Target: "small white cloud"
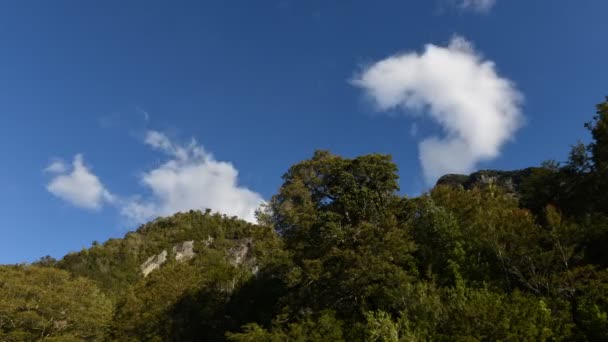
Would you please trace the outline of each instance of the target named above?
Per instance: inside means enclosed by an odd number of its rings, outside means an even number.
[[[44,172],[55,173],[63,173],[67,170],[67,166],[65,164],[62,160],[55,160],[48,166],[44,169]]]
[[[96,175],[94,175],[84,164],[82,154],[77,154],[74,158],[71,171],[69,171],[66,165],[60,161],[56,161],[50,164],[45,170],[56,174],[46,187],[48,191],[57,197],[62,199],[78,207],[89,209],[100,209],[104,202],[111,202],[115,199],[105,188]]]
[[[479,12],[487,12],[492,9],[492,7],[496,4],[496,0],[460,0],[459,3],[459,7],[463,8],[464,9],[468,9]]]
[[[152,130],[151,130],[146,133],[144,143],[152,147],[157,150],[161,151],[182,161],[188,160],[192,157],[196,158],[205,159],[212,156],[206,153],[202,146],[197,145],[196,140],[192,139],[189,145],[184,146],[171,142],[169,138],[164,133]]]
[[[501,147],[513,136],[521,124],[522,119],[520,106],[523,98],[511,81],[498,75],[493,62],[485,59],[475,51],[473,45],[464,38],[455,36],[447,47],[428,44],[423,53],[411,52],[393,56],[380,61],[372,65],[355,77],[353,84],[363,89],[381,111],[398,108],[422,112],[438,123],[443,129],[443,137],[432,136],[421,141],[419,145],[420,158],[424,175],[427,183],[431,184],[440,176],[447,173],[467,173],[472,171],[478,162],[495,158],[499,155]]]
[[[149,131],[146,135],[144,142],[154,148],[167,154],[170,158],[165,163],[156,168],[143,173],[140,180],[143,185],[150,190],[152,194],[151,198],[128,201],[122,208],[121,213],[134,221],[141,222],[159,216],[167,216],[179,211],[208,208],[229,215],[233,215],[251,222],[255,222],[255,211],[264,200],[259,194],[238,185],[238,172],[232,164],[215,160],[213,156],[207,152],[193,140],[187,145],[174,144],[165,134],[157,131]]]
[[[149,112],[138,106],[136,106],[136,111],[140,114],[141,114],[144,121],[145,122],[149,122],[150,120],[150,116]]]
[[[159,216],[163,216],[163,214],[159,213],[157,208],[155,204],[150,202],[145,203],[141,202],[141,199],[135,199],[133,200],[125,201],[120,211],[122,215],[126,217],[130,220],[139,223],[145,222],[145,221]]]
[[[166,135],[160,132],[154,131],[147,131],[144,141],[147,144],[158,150],[171,153],[173,149],[173,145]]]

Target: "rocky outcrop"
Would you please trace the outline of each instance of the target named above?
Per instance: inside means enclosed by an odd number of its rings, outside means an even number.
[[[160,254],[149,257],[140,267],[141,272],[144,277],[145,277],[153,271],[159,268],[166,262],[168,254],[166,250],[163,250]]]
[[[203,241],[203,245],[206,247],[210,247],[213,243],[215,239],[213,237],[209,236],[208,237],[207,239]]]
[[[528,168],[524,169],[511,171],[487,170],[483,170],[473,173],[470,175],[450,174],[442,176],[435,185],[461,186],[465,189],[471,189],[477,187],[481,188],[486,187],[492,184],[502,187],[509,193],[516,195],[520,194],[522,182],[527,176],[531,175],[535,168]]]
[[[251,252],[253,242],[251,238],[246,238],[237,241],[235,246],[230,249],[228,253],[229,253],[229,258],[230,263],[234,266],[238,266],[248,261],[251,261],[252,257]]]
[[[244,265],[250,268],[254,274],[257,273],[258,267],[255,262],[255,258],[252,253],[253,240],[251,237],[238,240],[234,240],[234,246],[227,251],[227,258],[230,264],[236,267]],[[176,262],[185,262],[195,257],[194,246],[195,240],[189,240],[173,245],[171,255],[174,256]],[[145,277],[155,270],[160,268],[163,264],[167,262],[169,255],[165,249],[160,254],[149,257],[140,267],[141,273]],[[215,242],[214,238],[210,236],[206,239],[201,241],[202,247],[209,248]]]
[[[194,240],[189,240],[191,241],[185,241],[179,244],[175,245],[172,249],[176,261],[180,262],[192,259],[195,255],[194,251],[193,250],[194,244]]]

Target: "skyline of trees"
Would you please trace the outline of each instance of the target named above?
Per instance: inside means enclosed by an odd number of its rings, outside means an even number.
[[[567,162],[549,162],[528,171],[515,192],[494,182],[478,183],[466,188],[458,183],[438,185],[418,198],[399,195],[397,167],[389,155],[373,154],[346,159],[323,150],[287,169],[279,192],[258,212],[258,225],[222,215],[194,210],[155,220],[120,239],[112,239],[56,260],[46,257],[31,265],[0,265],[0,341],[360,341],[481,341],[490,340],[593,341],[608,339],[608,175],[608,99],[597,106],[597,114],[586,126],[592,137],[590,144],[574,144]],[[144,278],[139,268],[146,259],[167,250],[167,262]],[[178,262],[171,247],[193,239],[193,259]]]

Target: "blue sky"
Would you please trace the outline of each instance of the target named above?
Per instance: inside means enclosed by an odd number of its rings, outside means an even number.
[[[570,145],[587,136],[582,124],[593,116],[595,106],[608,92],[605,62],[608,58],[607,1],[426,0],[374,1],[278,1],[97,1],[40,1],[6,2],[0,5],[0,154],[4,162],[0,170],[0,263],[31,261],[48,254],[57,257],[112,237],[119,237],[145,219],[191,206],[212,208],[250,219],[252,208],[275,193],[287,168],[320,147],[348,157],[374,152],[391,153],[400,169],[402,193],[415,195],[425,190],[438,174],[486,168],[512,169],[535,165],[548,158],[565,159]]]

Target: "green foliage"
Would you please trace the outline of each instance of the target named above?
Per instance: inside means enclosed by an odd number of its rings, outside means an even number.
[[[551,312],[544,301],[533,296],[526,296],[516,292],[510,295],[501,294],[484,289],[468,289],[457,288],[447,291],[446,298],[448,309],[448,318],[441,327],[439,336],[449,337],[450,340],[502,340],[507,341],[524,340],[543,341],[553,336]]]
[[[464,249],[467,241],[455,217],[444,208],[436,205],[430,197],[419,199],[413,224],[413,235],[418,247],[416,253],[421,275],[428,279],[432,279],[439,284],[452,285],[461,277],[461,267],[466,266],[466,253]]]
[[[393,322],[391,316],[387,313],[383,311],[378,311],[374,312],[369,312],[365,314],[366,322],[366,340],[376,342],[399,342],[399,327],[397,323]]]
[[[192,211],[154,220],[121,239],[113,239],[57,260],[47,256],[30,266],[0,266],[0,341],[270,341],[604,341],[608,338],[608,102],[597,106],[597,114],[587,126],[593,138],[589,144],[575,144],[566,163],[546,162],[540,167],[511,172],[483,171],[467,176],[447,175],[429,192],[412,200],[399,195],[397,169],[390,156],[375,154],[346,159],[323,150],[288,169],[278,193],[257,212],[258,226],[208,211]],[[142,273],[141,264],[166,253],[166,260],[145,277]],[[192,240],[193,253],[189,258],[177,259],[177,246]]]
[[[306,342],[345,341],[343,334],[343,322],[336,319],[334,313],[330,311],[323,311],[315,318],[308,317],[297,322],[290,323],[283,326],[276,325],[269,331],[256,324],[249,324],[245,326],[243,333],[231,333],[227,334],[228,340],[237,342],[260,341],[276,342],[283,341]]]
[[[399,310],[398,296],[401,287],[413,278],[415,270],[411,254],[414,248],[404,216],[408,201],[398,196],[396,165],[386,155],[371,155],[350,159],[342,158],[323,151],[317,151],[312,158],[294,165],[284,176],[284,184],[271,202],[274,226],[284,237],[287,249],[292,253],[295,265],[289,275],[290,296],[289,307],[292,313],[307,310],[319,311],[329,309],[335,311],[339,317],[347,319],[361,318],[364,310],[382,308],[395,311]]]
[[[593,117],[593,120],[585,125],[591,133],[593,140],[587,148],[591,154],[591,159],[593,162],[593,166],[594,170],[601,174],[608,172],[608,97],[606,97],[606,101],[597,105],[597,109],[596,116]]]
[[[245,257],[249,260],[239,265],[234,264],[233,250],[239,246],[245,246],[247,239],[227,239],[219,238],[207,247],[200,246],[196,251],[196,257],[187,262],[170,261],[160,269],[152,272],[149,276],[140,279],[128,289],[118,302],[112,328],[111,339],[121,341],[159,340],[223,340],[226,331],[235,330],[247,322],[270,323],[274,312],[278,294],[282,293],[282,283],[270,272],[279,272],[283,264],[280,258],[287,258],[282,251],[282,245],[277,235],[267,227],[250,227],[249,231],[229,236],[234,237],[246,236],[254,240],[251,249]]]
[[[91,281],[80,277],[74,278],[67,272],[50,267],[28,266],[1,266],[0,274],[0,341],[29,341],[38,340],[73,341],[101,341],[111,318],[112,308],[111,301],[106,298]]]
[[[437,289],[422,283],[412,286],[408,299],[408,308],[395,317],[383,311],[367,312],[362,335],[350,340],[365,341],[426,341],[430,340],[451,341],[478,341],[491,340],[514,341],[525,340],[542,341],[557,337],[555,331],[560,328],[555,324],[552,313],[543,299],[517,292],[510,294],[491,291],[485,288],[467,288],[462,285]]]
[[[58,263],[58,267],[94,280],[99,287],[115,298],[120,297],[128,287],[140,279],[140,265],[151,256],[158,254],[163,250],[170,251],[175,244],[191,240],[201,242],[206,240],[210,237],[216,240],[226,239],[231,240],[243,238],[249,235],[254,226],[242,220],[208,212],[191,211],[164,218],[159,218],[152,222],[142,226],[135,232],[128,233],[123,239],[110,239],[102,245],[97,245],[77,253],[68,254]]]

